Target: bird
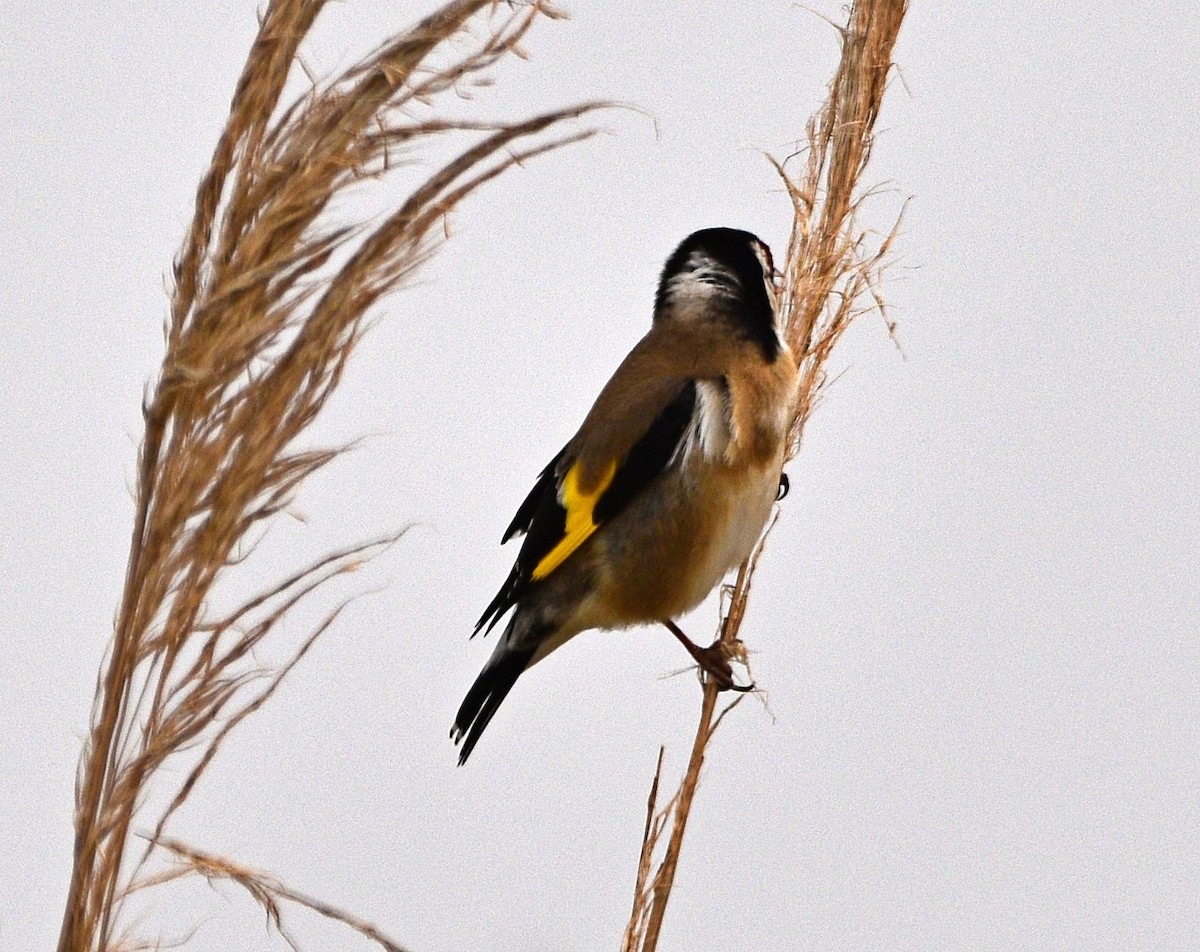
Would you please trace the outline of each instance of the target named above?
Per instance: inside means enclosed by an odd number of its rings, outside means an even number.
[[[673,620],[699,605],[732,569],[749,557],[777,500],[788,490],[783,468],[797,392],[798,364],[783,337],[778,304],[780,279],[767,244],[750,232],[718,226],[693,232],[674,249],[663,267],[655,295],[651,326],[605,384],[577,432],[544,468],[502,537],[502,544],[525,535],[511,572],[476,624],[474,634],[492,629],[512,610],[496,647],[462,702],[450,733],[464,765],[501,703],[524,672],[582,631],[659,623],[671,630],[719,689],[750,690],[735,683],[721,642],[702,649],[693,643]]]

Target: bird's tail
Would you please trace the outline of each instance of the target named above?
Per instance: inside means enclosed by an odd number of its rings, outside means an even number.
[[[464,764],[496,711],[519,677],[529,665],[535,652],[535,648],[514,647],[509,643],[513,628],[510,622],[510,627],[463,700],[450,735],[456,744],[462,744],[458,763]]]

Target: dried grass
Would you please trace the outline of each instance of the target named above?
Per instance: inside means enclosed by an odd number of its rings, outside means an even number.
[[[498,9],[488,0],[454,0],[333,78],[280,105],[302,45],[327,0],[271,0],[235,91],[228,120],[197,193],[194,217],[177,259],[162,369],[144,401],[145,430],[138,467],[134,531],[114,637],[97,683],[92,720],[77,779],[73,873],[59,943],[59,952],[97,952],[138,944],[124,936],[122,913],[128,896],[191,872],[240,884],[263,905],[278,926],[280,900],[298,902],[353,927],[388,950],[401,947],[354,918],[243,867],[165,838],[166,826],[194,789],[232,729],[261,707],[342,609],[331,610],[280,668],[261,666],[255,657],[293,608],[334,577],[351,571],[399,537],[395,534],[333,552],[225,613],[212,611],[220,584],[246,555],[265,523],[287,506],[299,485],[340,451],[298,449],[300,439],[337,386],[372,305],[414,273],[435,247],[446,215],[471,191],[523,159],[590,135],[586,130],[549,138],[546,131],[595,107],[588,104],[506,124],[417,118],[429,105],[478,81],[501,59],[519,52],[519,42],[537,19],[555,12],[541,1]],[[337,224],[330,203],[355,184],[377,178],[435,137],[471,135],[469,146],[418,184],[397,211],[370,226]],[[165,873],[149,868],[166,850],[180,864]],[[150,831],[141,850],[130,837],[135,825]]]
[[[773,162],[794,208],[793,226],[782,269],[784,276],[781,303],[786,338],[800,367],[798,400],[791,426],[789,460],[798,452],[805,425],[825,388],[828,357],[848,326],[861,314],[878,309],[887,321],[885,303],[879,289],[882,272],[889,259],[899,220],[882,240],[875,241],[859,221],[859,210],[871,193],[860,184],[871,154],[875,124],[888,82],[894,45],[907,8],[907,0],[854,0],[840,33],[843,52],[825,104],[808,123],[804,169],[794,177],[781,162]],[[709,742],[735,701],[716,715],[717,688],[711,681],[704,685],[700,717],[685,774],[676,793],[662,809],[656,805],[662,770],[661,750],[651,790],[636,882],[633,909],[622,941],[622,952],[654,952],[657,946],[692,803]],[[719,629],[720,638],[732,649],[741,649],[739,635],[754,575],[773,521],[749,560],[741,567]],[[663,856],[652,876],[650,872],[657,851]]]

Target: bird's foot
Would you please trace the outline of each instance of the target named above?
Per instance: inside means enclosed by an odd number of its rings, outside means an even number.
[[[740,642],[732,644],[718,639],[706,648],[698,648],[694,656],[700,666],[716,685],[719,691],[730,690],[743,693],[752,691],[756,688],[753,682],[747,685],[739,685],[734,680],[730,659],[743,660],[737,656],[745,652],[738,650],[742,647]]]
[[[729,642],[718,639],[706,648],[701,648],[693,642],[670,620],[662,622],[677,638],[712,682],[717,686],[718,691],[731,690],[744,693],[756,689],[753,682],[748,685],[739,685],[734,680],[730,660],[745,661],[745,653],[741,641]]]

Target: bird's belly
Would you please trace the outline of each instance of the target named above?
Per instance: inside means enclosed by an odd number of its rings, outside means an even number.
[[[756,498],[747,499],[740,505],[734,504],[727,513],[724,532],[714,534],[707,547],[699,547],[693,563],[692,583],[682,595],[685,603],[684,611],[689,610],[703,601],[722,579],[748,557],[760,536],[776,494],[778,482],[774,479],[767,493],[759,492]]]
[[[630,517],[643,519],[644,532],[632,525],[620,550],[610,550],[614,571],[598,593],[608,611],[626,625],[677,617],[700,604],[728,573],[749,555],[768,517],[778,489],[778,465],[768,465],[748,475],[743,469],[736,476],[722,469],[714,469],[692,487],[678,487],[670,505],[656,512],[628,513]]]

